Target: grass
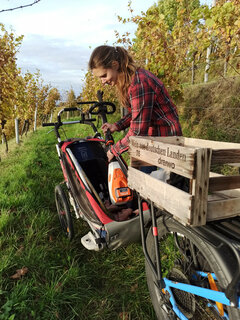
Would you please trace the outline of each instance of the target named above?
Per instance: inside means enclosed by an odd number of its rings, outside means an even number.
[[[63,319],[68,320],[78,319],[105,320],[115,320],[119,319],[132,320],[151,320],[155,318],[147,288],[144,269],[144,260],[141,245],[135,244],[115,251],[91,252],[82,247],[80,239],[89,230],[83,221],[75,221],[76,236],[70,244],[62,235],[56,212],[54,197],[54,188],[63,178],[55,147],[56,140],[54,133],[46,134],[50,128],[45,128],[29,134],[19,146],[14,147],[14,142],[10,143],[10,151],[7,156],[3,155],[3,147],[0,148],[2,161],[0,163],[0,319],[7,320],[24,320],[28,319],[41,320]],[[70,131],[69,136],[78,136],[80,132],[80,126],[73,126],[75,131]],[[17,270],[28,270],[15,279],[11,277],[17,274]],[[85,127],[83,133],[87,134]]]
[[[230,78],[217,81],[206,84],[195,85],[186,87],[184,91],[184,106],[180,109],[180,113],[184,136],[188,136],[205,139],[223,141],[239,142],[240,129],[239,124],[239,119],[240,97],[239,93],[240,85],[240,77],[233,78]]]

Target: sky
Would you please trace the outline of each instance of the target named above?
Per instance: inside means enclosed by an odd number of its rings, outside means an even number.
[[[73,89],[77,97],[82,89],[84,76],[87,71],[87,66],[90,55],[93,49],[99,45],[106,44],[112,45],[116,42],[115,30],[122,34],[128,30],[133,36],[136,29],[136,24],[123,24],[117,20],[118,15],[124,18],[130,17],[131,15],[128,9],[128,0],[41,0],[32,6],[10,11],[0,12],[0,23],[3,23],[8,32],[13,31],[16,36],[24,35],[22,44],[17,55],[18,60],[16,65],[21,68],[23,73],[28,71],[33,73],[39,70],[45,84],[51,84],[51,86],[58,88],[64,98],[66,91]],[[153,0],[132,0],[133,15],[141,14],[157,1]],[[35,0],[0,0],[0,10],[18,7],[33,3]],[[211,0],[201,0],[202,3],[211,3]]]

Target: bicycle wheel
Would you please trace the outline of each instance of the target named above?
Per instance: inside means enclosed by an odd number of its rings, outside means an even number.
[[[197,270],[208,273],[213,272],[216,276],[217,280],[215,282],[219,291],[226,287],[228,283],[226,274],[220,264],[218,258],[214,256],[211,246],[204,241],[199,237],[189,228],[185,227],[170,217],[165,218],[161,217],[157,221],[159,240],[159,248],[161,256],[161,264],[163,273],[163,277],[167,277],[171,280],[203,287],[210,288],[208,277],[198,276]],[[223,319],[240,320],[240,315],[239,309],[228,307],[224,305],[216,306],[215,302],[200,297],[180,290],[172,288],[172,293],[179,309],[187,319],[200,320],[210,319],[218,320]],[[173,311],[169,300],[170,295],[163,290],[159,290],[155,284],[155,279],[146,260],[146,274],[149,291],[153,305],[157,318],[162,320],[171,319],[179,319]],[[147,248],[152,261],[156,261],[153,235],[150,229],[147,238]]]
[[[60,224],[65,235],[69,240],[72,240],[74,233],[73,224],[70,210],[68,201],[67,200],[65,193],[63,189],[59,184],[55,188],[55,198],[58,215],[60,223]]]

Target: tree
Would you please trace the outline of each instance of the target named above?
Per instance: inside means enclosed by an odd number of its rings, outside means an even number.
[[[181,86],[179,76],[182,69],[190,63],[189,52],[189,45],[192,41],[191,34],[191,13],[200,6],[199,1],[195,0],[188,1],[186,0],[162,0],[152,6],[141,16],[134,16],[128,20],[119,18],[123,23],[130,22],[137,24],[137,29],[131,49],[135,58],[140,66],[145,67],[162,79],[166,87],[170,90],[173,97],[178,97],[181,93]],[[117,33],[118,38],[117,43],[127,44],[126,38],[124,34],[121,39]]]
[[[69,108],[71,107],[75,107],[76,105],[76,97],[73,89],[69,89],[71,90],[67,91],[67,99],[65,103],[65,106]]]
[[[212,31],[216,40],[215,44],[218,50],[219,56],[225,60],[224,67],[224,76],[226,76],[228,63],[231,57],[236,56],[239,52],[240,46],[240,38],[239,40],[240,32],[240,0],[233,0],[231,1],[221,1],[217,2],[215,7],[212,8],[212,18],[209,22],[211,25]]]
[[[7,136],[13,136],[14,132],[14,126],[15,124],[16,140],[19,144],[18,131],[18,122],[23,120],[23,126],[22,133],[28,130],[30,122],[34,119],[34,130],[36,130],[37,122],[37,116],[42,117],[50,114],[56,106],[56,102],[60,99],[60,95],[57,89],[44,85],[39,71],[33,74],[27,72],[23,75],[17,66],[16,61],[16,53],[22,41],[23,37],[18,37],[16,38],[12,32],[7,32],[3,24],[0,24],[0,129],[2,136],[2,141],[6,142],[6,148],[7,146]]]
[[[16,79],[20,73],[20,71],[17,67],[16,62],[16,54],[17,50],[21,43],[23,37],[18,37],[16,38],[12,32],[8,33],[3,24],[0,24],[0,121],[2,125],[1,128],[3,140],[6,142],[6,131],[10,120],[14,117],[15,113],[15,93],[17,86]]]
[[[60,100],[60,95],[59,91],[55,88],[51,88],[45,101],[44,106],[44,114],[45,118],[46,118],[52,114],[57,105],[57,101]]]
[[[186,1],[166,0],[159,0],[157,6],[159,13],[164,15],[165,21],[168,26],[169,30],[172,31],[175,25],[179,18],[179,14],[181,11],[181,18],[188,19],[189,16],[191,12],[200,6],[200,1],[198,0]],[[182,16],[182,14],[186,14],[186,16]]]
[[[208,48],[211,48],[211,53],[209,49],[209,54],[208,59],[210,60],[208,70],[210,67],[210,63],[221,59],[225,60],[224,69],[222,75],[226,75],[227,68],[227,64],[231,57],[237,56],[239,52],[240,18],[240,0],[233,0],[229,1],[225,0],[217,0],[216,5],[211,8],[205,6],[201,7],[199,11],[195,15],[198,21],[202,21],[198,26],[198,37],[196,45],[198,47],[198,51],[202,52]]]

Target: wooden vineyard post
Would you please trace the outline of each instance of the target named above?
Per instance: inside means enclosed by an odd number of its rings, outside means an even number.
[[[19,134],[19,120],[17,116],[15,118],[15,131],[16,143],[18,144],[20,143]],[[17,106],[14,106],[15,111],[17,110]]]

